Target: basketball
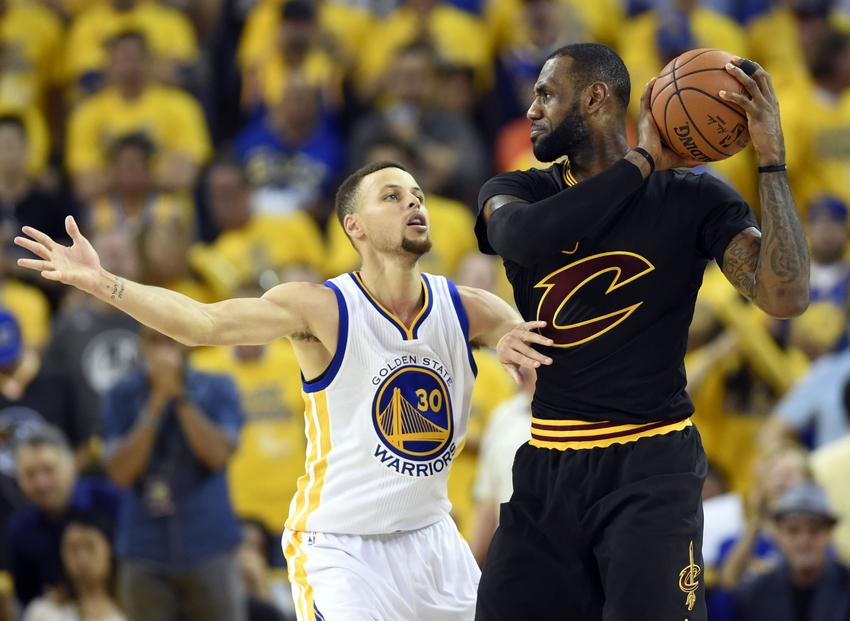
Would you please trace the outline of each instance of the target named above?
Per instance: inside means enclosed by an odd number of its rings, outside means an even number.
[[[681,156],[702,162],[709,162],[723,160],[737,153],[747,146],[749,139],[746,114],[740,106],[721,99],[719,92],[723,90],[749,96],[745,87],[724,68],[734,55],[723,50],[703,48],[689,51],[672,60],[662,71],[654,85],[650,97],[651,111],[664,143]],[[758,67],[746,59],[740,67],[751,76]]]

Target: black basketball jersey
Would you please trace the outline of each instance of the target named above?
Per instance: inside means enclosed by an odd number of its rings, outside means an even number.
[[[651,174],[616,213],[576,244],[527,267],[504,259],[507,276],[513,286],[516,305],[525,320],[546,320],[542,333],[554,341],[554,347],[536,347],[553,359],[553,365],[540,367],[532,409],[536,417],[554,419],[602,420],[628,424],[682,418],[693,413],[693,405],[686,392],[684,361],[688,331],[699,289],[708,260],[715,259],[720,264],[730,240],[746,228],[758,225],[748,204],[736,191],[711,175],[679,171],[664,171]],[[485,184],[479,196],[479,210],[491,196],[511,195],[533,204],[566,189],[564,165],[556,164],[547,169],[507,173],[496,176]],[[479,214],[476,231],[482,253],[495,254],[487,239],[486,228]]]

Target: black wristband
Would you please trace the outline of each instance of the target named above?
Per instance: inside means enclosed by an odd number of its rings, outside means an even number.
[[[783,164],[774,165],[768,166],[762,166],[758,167],[758,173],[762,173],[783,172],[787,171],[787,165],[783,163]]]
[[[650,174],[655,171],[655,163],[652,157],[649,152],[641,147],[634,147],[633,151],[643,156],[648,162],[650,166]]]

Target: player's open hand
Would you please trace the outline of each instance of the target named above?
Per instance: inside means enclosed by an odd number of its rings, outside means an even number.
[[[100,282],[101,268],[99,257],[89,242],[81,233],[73,217],[68,216],[65,221],[66,229],[73,243],[70,248],[57,243],[47,235],[31,227],[23,226],[23,233],[29,237],[15,237],[15,243],[37,255],[41,259],[18,259],[18,265],[41,272],[45,279],[56,281],[71,285],[90,293],[95,292]]]
[[[650,102],[652,89],[657,78],[653,78],[646,86],[641,96],[640,105],[640,112],[637,126],[638,136],[638,145],[646,150],[654,160],[657,171],[675,168],[694,167],[703,163],[693,159],[683,157],[662,143],[660,132],[652,115]]]
[[[552,365],[552,359],[532,348],[529,344],[534,343],[546,346],[552,346],[552,340],[539,334],[537,330],[546,326],[546,321],[532,321],[518,324],[513,330],[501,338],[497,346],[497,357],[510,376],[520,385],[524,382],[518,368],[523,367],[536,369],[542,365]]]
[[[762,165],[772,165],[785,163],[785,149],[780,120],[779,105],[770,76],[759,64],[736,56],[726,66],[727,71],[739,80],[749,94],[749,98],[742,94],[729,91],[720,91],[720,97],[743,108],[747,116],[749,133],[754,147],[759,154]]]

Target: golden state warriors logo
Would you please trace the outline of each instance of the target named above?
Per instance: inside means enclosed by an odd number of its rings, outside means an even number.
[[[651,263],[639,255],[628,252],[610,252],[588,257],[570,264],[546,276],[534,288],[544,288],[538,307],[537,319],[547,321],[547,326],[539,332],[552,339],[555,347],[565,348],[580,345],[601,336],[627,319],[644,302],[640,301],[609,313],[579,321],[564,323],[562,317],[570,314],[572,307],[581,308],[584,304],[569,304],[575,294],[589,283],[607,273],[614,277],[603,296],[647,274],[655,269]]]
[[[436,369],[414,366],[405,366],[397,369],[386,377],[377,392],[373,404],[373,424],[379,440],[374,456],[386,466],[408,476],[429,476],[442,471],[448,467],[454,455],[452,406],[446,383]]]

